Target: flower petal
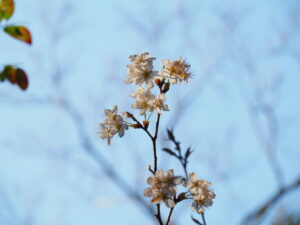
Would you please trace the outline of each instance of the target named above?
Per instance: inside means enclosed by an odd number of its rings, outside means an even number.
[[[198,180],[198,179],[195,173],[190,173],[189,176],[190,181],[194,182]]]
[[[158,196],[154,197],[151,201],[151,203],[156,204],[158,204],[161,200],[162,202],[162,200],[161,196]]]
[[[115,105],[112,110],[113,113],[116,113],[118,111],[118,107],[119,106]]]
[[[167,207],[169,208],[173,208],[175,205],[175,203],[173,199],[168,199],[164,201]]]
[[[149,186],[148,188],[144,189],[144,196],[149,197],[151,197],[153,193],[152,194],[152,190]]]
[[[184,178],[181,176],[175,176],[173,179],[174,183],[177,185],[179,185],[183,183]]]
[[[147,184],[152,185],[154,184],[154,177],[149,177],[147,180]]]
[[[125,133],[123,128],[121,128],[118,133],[119,134],[119,138],[120,137],[124,136],[124,132]]]

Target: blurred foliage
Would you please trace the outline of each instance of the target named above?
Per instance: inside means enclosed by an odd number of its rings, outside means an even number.
[[[22,90],[25,90],[28,86],[28,79],[26,74],[23,69],[17,68],[16,68],[10,65],[6,65],[3,70],[0,74],[0,81],[2,81],[6,79],[13,84],[17,84]]]
[[[14,12],[15,5],[13,0],[1,0],[0,5],[0,22],[4,19],[8,20],[9,19],[10,19]]]
[[[23,69],[14,67],[15,66],[9,65],[5,65],[3,69],[0,73],[0,82],[8,81],[13,84],[17,84],[21,90],[26,90],[28,86],[28,78],[26,73]],[[12,37],[21,41],[28,44],[32,44],[32,40],[30,30],[23,26],[7,25],[3,26],[3,31]],[[15,5],[14,0],[0,0],[0,23],[1,23],[5,20],[9,20],[13,15],[15,7]]]
[[[273,225],[300,225],[300,216],[298,215],[286,215],[286,214],[283,216],[281,216],[275,220],[272,224]]]

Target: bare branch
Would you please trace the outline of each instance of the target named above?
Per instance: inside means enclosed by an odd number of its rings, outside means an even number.
[[[272,196],[264,203],[259,207],[244,217],[244,218],[240,224],[242,225],[255,224],[259,224],[263,219],[272,207],[283,197],[296,189],[300,187],[300,178],[299,178],[289,185],[285,186]]]

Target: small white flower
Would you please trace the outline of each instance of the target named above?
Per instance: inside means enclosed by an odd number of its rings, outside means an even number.
[[[203,180],[198,179],[195,173],[190,173],[189,176],[188,187],[190,192],[193,196],[194,201],[191,206],[191,209],[197,211],[198,214],[203,213],[205,208],[212,206],[213,202],[212,199],[214,199],[216,195],[215,194],[210,188],[211,184],[210,182]]]
[[[128,68],[128,76],[126,80],[125,79],[125,83],[129,84],[133,83],[139,85],[141,85],[145,83],[147,84],[151,82],[152,82],[153,77],[157,75],[157,71],[153,71],[153,62],[155,59],[154,57],[150,57],[149,53],[147,52],[144,53],[140,55],[132,55],[129,57],[132,63],[127,66]]]
[[[149,86],[145,89],[141,87],[138,87],[136,91],[130,95],[132,97],[136,99],[136,102],[132,104],[132,108],[136,109],[140,109],[139,114],[141,115],[145,115],[147,111],[152,113],[155,109],[160,114],[164,111],[169,111],[168,107],[164,102],[166,98],[164,94],[162,92],[160,95],[156,96],[150,92],[153,85],[147,85]]]
[[[145,89],[141,87],[138,87],[136,91],[130,95],[132,97],[136,99],[136,101],[133,105],[132,103],[132,108],[136,109],[140,109],[139,114],[141,115],[145,115],[146,111],[152,112],[154,109],[152,103],[156,96],[151,93],[151,88],[154,87],[150,85]]]
[[[103,123],[101,123],[100,126],[101,129],[100,136],[102,139],[107,139],[108,146],[109,145],[111,145],[111,139],[113,136],[114,135],[112,131]]]
[[[147,197],[152,197],[151,203],[156,204],[163,202],[165,203],[167,207],[172,208],[175,206],[174,198],[176,194],[177,190],[176,185],[182,184],[183,180],[183,177],[179,176],[174,176],[174,171],[169,169],[166,173],[162,170],[157,170],[159,171],[156,171],[155,175],[148,178],[147,182],[151,187],[146,188],[144,191],[144,195]]]
[[[101,128],[100,134],[100,138],[105,139],[107,139],[107,143],[110,145],[111,144],[111,140],[114,135],[118,133],[119,136],[122,137],[127,129],[128,129],[128,125],[124,122],[123,118],[118,113],[118,107],[116,106],[114,106],[112,110],[108,109],[106,109],[105,108],[104,113],[106,117],[105,121],[102,123],[100,123],[100,130]]]
[[[190,67],[191,66],[187,63],[180,57],[178,60],[174,61],[172,61],[168,59],[163,60],[163,68],[160,73],[161,77],[169,79],[170,83],[173,84],[177,83],[178,84],[184,81],[188,82],[191,77],[191,73],[189,71]]]
[[[165,99],[166,99],[165,94],[161,93],[161,94],[157,96],[153,99],[152,99],[150,104],[151,104],[154,109],[156,109],[159,114],[161,114],[163,110],[164,111],[169,111],[168,105],[164,103]]]

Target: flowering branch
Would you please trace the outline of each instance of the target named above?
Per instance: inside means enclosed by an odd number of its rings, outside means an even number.
[[[157,171],[157,161],[158,157],[157,156],[156,143],[157,137],[159,126],[160,118],[160,114],[158,113],[156,122],[155,131],[154,137],[152,139],[153,146],[154,162],[154,173],[158,172]],[[163,225],[162,218],[161,220],[160,204],[158,204],[156,205],[157,209],[157,212],[156,217],[160,225]]]
[[[154,136],[152,135],[151,134],[146,127],[139,122],[132,114],[130,116],[138,125],[141,128],[146,132],[151,139],[153,147],[153,156],[154,160],[153,167],[154,165],[154,170],[153,172],[150,166],[149,169],[152,174],[155,174],[157,170],[157,158],[158,160],[157,154],[157,150],[156,143],[159,127],[160,119],[160,115],[158,112],[157,119],[155,128],[155,132]],[[161,218],[160,205],[158,204],[156,205],[157,209],[156,217],[160,225],[163,225],[162,219]]]
[[[180,144],[175,138],[172,131],[168,130],[169,139],[175,144],[175,151],[165,148],[164,150],[179,160],[184,170],[185,178],[181,176],[175,176],[174,170],[170,169],[165,172],[158,167],[157,140],[161,116],[163,111],[169,111],[168,105],[165,104],[166,94],[169,90],[171,84],[179,84],[183,81],[188,82],[191,76],[189,71],[190,65],[185,62],[182,58],[174,61],[167,59],[163,61],[163,69],[159,72],[153,70],[153,62],[155,59],[146,52],[140,55],[133,55],[129,57],[132,63],[128,65],[128,76],[124,83],[138,85],[137,90],[130,95],[137,100],[132,104],[132,108],[139,110],[139,114],[145,118],[141,123],[131,112],[124,112],[125,119],[118,112],[118,107],[114,105],[113,109],[105,109],[104,112],[106,119],[100,125],[101,130],[100,137],[107,140],[107,144],[111,145],[111,140],[117,133],[121,138],[127,129],[132,128],[137,129],[141,129],[148,135],[152,142],[153,156],[153,171],[150,165],[149,170],[153,176],[148,177],[147,184],[151,186],[144,190],[144,196],[148,197],[152,197],[151,203],[156,205],[156,212],[155,217],[160,225],[165,225],[161,216],[161,203],[163,202],[170,210],[169,214],[166,221],[166,225],[169,225],[175,205],[185,199],[194,199],[191,208],[201,214],[205,225],[204,213],[204,209],[212,205],[212,199],[216,197],[214,193],[210,188],[210,183],[204,180],[198,179],[195,173],[188,174],[187,167],[188,159],[192,152],[189,147],[183,156]],[[157,118],[154,126],[154,132],[152,135],[148,129],[153,111],[157,111]],[[176,196],[178,184],[189,189]],[[155,86],[160,90],[157,96],[152,92]],[[125,121],[126,118],[131,119],[134,123]]]
[[[139,128],[143,129],[146,133],[151,139],[152,141],[153,139],[153,137],[149,131],[148,132],[147,126],[142,125],[134,116],[133,114],[127,112],[125,113],[128,118],[131,118],[135,123],[136,121],[136,125],[138,125],[134,128]]]
[[[174,145],[174,151],[169,148],[163,148],[163,150],[171,156],[172,156],[179,160],[183,168],[185,175],[186,180],[189,180],[187,168],[188,160],[192,152],[191,147],[187,148],[186,152],[185,153],[183,157],[182,152],[182,150],[180,144],[180,142],[176,139],[172,129],[167,129],[168,138]],[[195,186],[202,185],[197,178],[193,178],[197,183],[193,182],[191,178],[190,180],[190,185],[192,188]],[[197,210],[201,210],[199,212],[201,215],[203,223],[203,225],[206,225],[206,222],[204,212],[202,207],[201,207]],[[197,202],[199,200],[197,196],[197,192],[194,193],[195,201],[196,199],[194,206],[192,204],[192,208],[196,207],[197,209],[199,206]],[[209,190],[208,191],[209,199],[215,197],[214,193]],[[177,201],[175,198],[175,204],[179,201],[186,199],[187,198],[184,193],[184,197],[180,200],[179,197]],[[172,208],[169,213],[168,220],[169,222],[174,208]],[[193,222],[198,223],[196,224],[201,224],[199,221],[192,217]],[[191,173],[190,175],[192,178],[195,174]],[[212,203],[210,201],[206,203],[208,204],[208,205]],[[193,196],[193,190],[191,192]],[[209,187],[209,185],[211,184],[207,183]],[[168,221],[166,225],[168,225]]]

